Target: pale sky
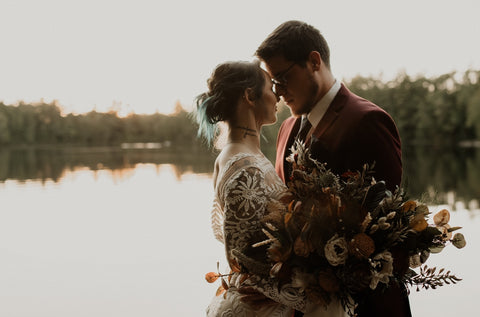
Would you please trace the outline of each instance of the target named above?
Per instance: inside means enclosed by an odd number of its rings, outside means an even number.
[[[206,89],[206,80],[216,65],[226,60],[251,60],[258,45],[277,26],[287,20],[298,19],[313,25],[323,33],[330,45],[332,70],[337,79],[347,79],[357,75],[391,78],[401,71],[413,76],[421,74],[433,76],[455,71],[462,72],[469,68],[480,70],[480,0],[406,0],[402,1],[376,0],[324,1],[242,0],[177,0],[173,1],[119,0],[0,0],[0,101],[11,105],[21,100],[29,102],[57,100],[66,112],[105,111],[115,105],[124,113],[133,111],[137,113],[171,112],[178,100],[188,109],[192,108],[194,97]]]

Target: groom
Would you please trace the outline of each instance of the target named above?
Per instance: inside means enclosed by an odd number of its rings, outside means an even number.
[[[277,142],[276,171],[285,182],[289,174],[289,167],[285,159],[297,135],[302,134],[301,138],[309,145],[313,157],[319,161],[327,163],[327,168],[340,175],[347,171],[362,171],[362,165],[375,163],[374,179],[385,181],[387,188],[393,191],[401,182],[402,170],[400,138],[395,123],[388,113],[373,103],[350,92],[345,85],[335,78],[330,69],[330,58],[328,43],[316,28],[299,21],[288,21],[276,28],[257,49],[256,56],[264,62],[274,84],[275,93],[282,97],[291,110],[292,116],[284,121],[279,131]],[[359,317],[373,317],[378,316],[399,317],[412,316],[406,291],[402,286],[392,284],[386,292],[371,291],[356,299],[359,305],[356,311]],[[301,316],[300,311],[294,316]]]

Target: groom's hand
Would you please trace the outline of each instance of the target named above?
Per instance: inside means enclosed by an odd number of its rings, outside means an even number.
[[[255,310],[259,310],[262,308],[272,306],[278,303],[267,297],[263,294],[257,291],[254,287],[244,286],[238,289],[238,291],[242,296],[240,297],[241,301],[245,303]]]

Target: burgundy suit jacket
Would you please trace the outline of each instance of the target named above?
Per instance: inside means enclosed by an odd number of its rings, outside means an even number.
[[[340,89],[318,125],[314,129],[311,137],[305,141],[309,146],[313,157],[320,162],[327,163],[327,168],[340,175],[347,171],[361,171],[365,163],[370,164],[375,163],[374,176],[377,181],[385,181],[387,188],[393,191],[401,184],[402,172],[401,149],[401,143],[398,131],[394,122],[390,115],[375,104],[352,93],[342,84]],[[357,298],[359,305],[356,311],[359,317],[410,317],[411,313],[408,298],[405,289],[396,285],[391,285],[384,294],[376,291],[369,291]],[[277,141],[276,168],[277,173],[284,180],[289,176],[284,174],[288,170],[285,158],[290,152],[290,148],[299,129],[301,119],[290,117],[283,122],[280,128]],[[398,260],[402,261],[403,257]]]
[[[364,164],[371,164],[375,162],[374,176],[377,181],[385,181],[388,188],[393,191],[401,182],[402,174],[401,143],[398,131],[394,122],[390,115],[375,104],[352,93],[343,84],[320,122],[315,128],[310,138],[306,140],[309,145],[313,157],[320,162],[327,163],[327,168],[338,174],[342,174],[347,171],[361,171]],[[286,177],[285,172],[287,162],[285,158],[289,153],[300,124],[300,119],[290,117],[283,122],[280,128],[277,140],[276,169],[278,174],[285,181]]]

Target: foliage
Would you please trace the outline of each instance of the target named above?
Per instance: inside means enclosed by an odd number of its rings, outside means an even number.
[[[413,78],[405,74],[400,74],[393,80],[385,82],[378,78],[358,77],[345,81],[350,90],[359,95],[374,102],[391,114],[397,124],[404,146],[417,145],[428,145],[436,147],[453,146],[464,140],[474,140],[480,138],[480,71],[468,70],[464,74],[450,73],[431,78],[420,76]],[[93,111],[83,114],[63,114],[58,102],[31,104],[20,102],[16,105],[6,105],[0,102],[0,145],[35,144],[71,144],[94,145],[114,145],[126,142],[165,142],[203,147],[204,145],[196,139],[197,125],[190,118],[180,103],[176,105],[175,113],[171,115],[157,113],[149,115],[131,114],[126,117],[119,117],[116,111],[104,113]],[[287,106],[280,104],[277,123],[263,128],[262,149],[266,152],[268,157],[274,160],[276,135],[281,122],[291,114]]]
[[[437,147],[457,145],[460,141],[480,138],[480,71],[469,70],[462,76],[454,72],[431,78],[420,76],[413,78],[405,74],[400,74],[394,79],[387,82],[372,78],[356,77],[347,82],[347,86],[355,93],[374,102],[391,114],[397,125],[402,141],[406,145],[428,145]]]
[[[28,104],[21,102],[17,105],[6,105],[0,102],[0,145],[65,144],[96,145],[116,145],[126,142],[149,142],[185,144],[197,144],[195,137],[196,126],[191,122],[187,111],[179,107],[174,115],[168,115],[157,113],[149,115],[131,114],[126,117],[119,117],[117,113],[113,111],[104,113],[93,111],[82,114],[62,114],[61,107],[55,102],[50,103]]]

